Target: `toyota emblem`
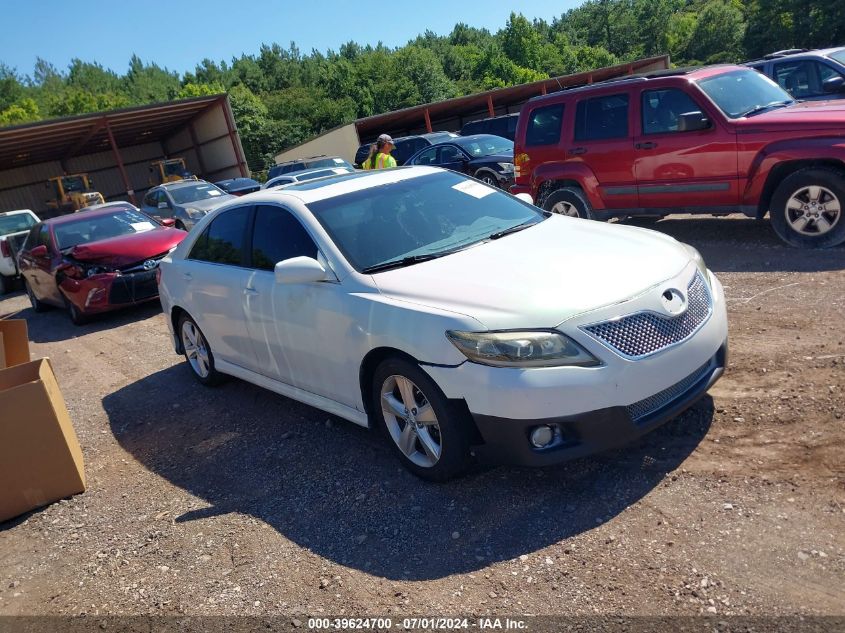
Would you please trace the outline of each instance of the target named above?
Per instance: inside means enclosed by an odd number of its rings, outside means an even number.
[[[147,260],[143,262],[143,266],[144,270],[149,271],[155,269],[157,266],[157,262],[158,261],[150,259],[152,260]]]
[[[676,315],[681,313],[687,308],[687,298],[679,289],[671,288],[663,291],[661,298],[663,308],[669,315]]]

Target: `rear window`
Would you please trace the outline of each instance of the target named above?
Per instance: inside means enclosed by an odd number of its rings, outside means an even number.
[[[564,105],[561,103],[542,107],[532,110],[529,116],[526,131],[526,146],[555,145],[559,143],[561,134]]]
[[[4,216],[0,216],[0,235],[5,235],[13,233],[25,231],[29,229],[37,223],[36,219],[28,213],[20,213]]]
[[[829,56],[833,59],[838,61],[843,64],[845,64],[845,49],[843,49],[830,53]]]
[[[575,140],[600,140],[618,138],[624,138],[628,136],[628,108],[629,98],[627,94],[619,94],[582,100],[578,103],[576,112],[575,133]]]

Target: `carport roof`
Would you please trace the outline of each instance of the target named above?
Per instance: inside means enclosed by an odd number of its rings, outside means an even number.
[[[0,171],[48,161],[62,161],[81,154],[105,151],[110,148],[109,129],[118,148],[127,147],[160,140],[169,136],[207,109],[223,102],[227,94],[214,95],[95,113],[71,116],[15,126],[0,128]]]

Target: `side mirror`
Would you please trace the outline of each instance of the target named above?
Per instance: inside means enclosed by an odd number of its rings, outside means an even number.
[[[166,227],[174,227],[175,225],[175,220],[172,218],[163,218],[159,219],[160,224],[161,224]]]
[[[694,111],[680,114],[678,121],[678,131],[695,131],[709,129],[711,126],[711,122],[702,111]]]
[[[522,201],[533,205],[534,201],[531,195],[527,193],[518,193],[514,196]]]
[[[158,209],[167,209],[169,208],[169,204],[167,202],[163,201],[161,202],[159,202],[157,206]]]
[[[845,91],[845,79],[841,76],[835,76],[823,81],[822,88],[825,93],[836,93]]]
[[[35,247],[30,251],[30,256],[37,258],[44,258],[48,256],[48,250],[46,246],[42,244]]]
[[[309,257],[300,256],[278,262],[275,266],[274,271],[276,283],[287,284],[308,283],[326,280],[326,270],[317,260]]]

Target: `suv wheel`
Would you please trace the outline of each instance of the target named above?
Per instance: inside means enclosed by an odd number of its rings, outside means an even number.
[[[474,176],[486,184],[492,187],[499,188],[499,184],[498,180],[494,174],[485,171],[480,173]]]
[[[404,466],[419,477],[432,481],[445,481],[463,472],[470,462],[469,437],[466,423],[430,377],[414,363],[400,358],[391,358],[382,362],[377,368],[373,376],[372,407],[373,416],[387,433]]]
[[[585,219],[595,219],[589,202],[584,194],[580,189],[572,188],[563,188],[554,191],[547,197],[543,205],[544,210],[557,214]]]
[[[845,240],[845,176],[840,172],[823,168],[806,168],[798,171],[785,178],[775,191],[770,206],[770,215],[772,227],[780,238],[789,245],[800,248],[825,248],[836,246]]]

